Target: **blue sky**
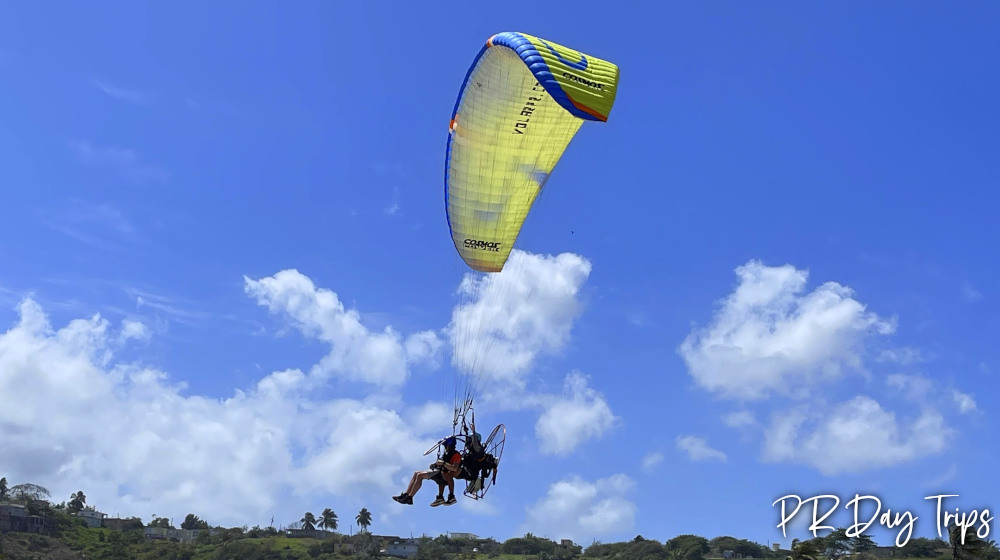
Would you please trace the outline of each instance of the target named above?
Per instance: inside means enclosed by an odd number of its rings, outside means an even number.
[[[587,2],[572,5],[355,3],[309,2],[261,7],[232,2],[118,3],[86,7],[7,6],[0,18],[0,139],[4,153],[0,231],[0,425],[0,476],[47,485],[58,498],[80,489],[111,515],[198,515],[224,525],[286,523],[331,506],[346,531],[361,506],[375,513],[374,532],[398,534],[464,531],[504,539],[530,532],[584,543],[693,533],[787,542],[780,534],[774,500],[784,495],[877,493],[893,511],[911,509],[919,516],[914,535],[934,536],[932,494],[959,494],[962,508],[999,508],[1000,488],[987,473],[997,442],[993,405],[999,368],[994,191],[1000,177],[996,7],[983,5],[778,3],[661,4],[629,9]],[[442,168],[448,121],[463,75],[486,38],[504,29],[530,32],[619,64],[620,90],[608,124],[587,123],[565,154],[518,242],[538,297],[511,301],[539,330],[507,343],[532,358],[517,392],[485,394],[478,410],[482,424],[506,423],[508,435],[499,484],[483,503],[427,510],[434,493],[424,488],[411,508],[392,503],[429,443],[449,429],[454,372],[447,334],[463,269],[446,231]],[[546,284],[561,273],[572,280],[569,295]],[[546,346],[539,334],[569,333]],[[884,545],[897,533],[873,532]]]

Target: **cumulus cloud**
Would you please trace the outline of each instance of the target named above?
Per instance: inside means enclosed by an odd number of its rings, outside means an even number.
[[[896,363],[900,365],[906,365],[924,361],[924,357],[918,348],[908,347],[896,348],[883,350],[875,360],[879,362],[887,362]]]
[[[714,461],[725,462],[727,458],[726,454],[718,450],[711,447],[705,439],[693,436],[681,436],[676,439],[676,444],[679,449],[685,452],[692,461],[697,461],[701,462],[708,461]]]
[[[970,395],[953,389],[951,393],[953,399],[962,414],[977,411],[977,406],[974,398]]]
[[[221,399],[188,394],[186,385],[148,363],[122,361],[115,353],[152,336],[148,325],[128,318],[117,327],[98,314],[54,329],[42,308],[30,298],[20,303],[17,325],[0,335],[0,432],[6,434],[0,467],[10,481],[43,483],[58,497],[84,488],[92,504],[128,515],[156,513],[180,517],[192,511],[211,522],[227,525],[255,524],[271,517],[293,521],[325,495],[347,505],[400,491],[414,469],[423,468],[428,460],[422,454],[451,423],[451,409],[443,402],[402,403],[397,390],[415,365],[436,365],[447,342],[432,331],[401,334],[391,328],[372,330],[332,291],[320,288],[298,271],[288,270],[261,279],[244,278],[245,295],[305,336],[329,344],[331,350],[312,368],[277,370]],[[577,256],[541,257],[521,255],[520,276],[507,277],[514,295],[500,329],[485,334],[524,360],[518,368],[499,370],[516,378],[540,353],[559,351],[580,311],[579,291],[591,265]],[[584,375],[574,371],[566,377],[561,394],[515,392],[525,408],[538,408],[537,434],[548,453],[566,453],[607,432],[617,422],[602,394],[590,387]],[[574,519],[577,528],[631,526],[635,507],[621,496],[632,484],[626,477],[600,481],[581,507],[593,510]],[[368,382],[373,391],[362,400],[328,397],[329,392],[314,390],[331,377]],[[174,299],[131,291],[139,304],[176,316],[182,313]],[[465,506],[477,514],[496,513],[495,504]],[[472,302],[495,303],[487,289]],[[589,483],[571,479],[565,484],[584,491]],[[557,500],[566,493],[553,490],[546,499]]]
[[[527,509],[527,517],[524,530],[555,540],[570,539],[579,544],[586,544],[597,538],[618,536],[631,531],[635,524],[636,505],[626,497],[634,488],[634,482],[625,474],[618,474],[592,483],[575,476],[561,480],[551,485],[544,497]]]
[[[899,422],[894,413],[887,411],[876,401],[866,396],[858,396],[836,407],[828,415],[806,408],[798,408],[775,412],[765,438],[763,458],[769,462],[786,461],[810,465],[826,475],[856,472],[898,464],[938,453],[944,450],[953,431],[937,411],[927,408],[910,422]]]
[[[756,424],[756,420],[754,414],[747,410],[743,410],[727,414],[729,415],[724,416],[723,421],[729,426],[735,428],[741,428],[754,425]]]
[[[561,455],[569,453],[587,440],[599,437],[614,427],[619,420],[612,412],[603,395],[588,386],[587,378],[581,373],[573,372],[566,377],[563,396],[554,398],[548,404],[536,423],[535,430],[540,441],[542,454]]]
[[[458,291],[465,301],[456,307],[447,330],[454,350],[453,365],[464,371],[474,371],[488,378],[523,385],[521,377],[541,353],[560,351],[569,339],[572,326],[582,311],[581,290],[591,271],[591,263],[580,256],[568,253],[552,256],[530,254],[514,249],[503,272],[487,275],[466,275]]]
[[[124,342],[131,340],[148,340],[151,334],[149,329],[145,324],[140,321],[128,319],[122,321],[122,328],[119,341]]]
[[[677,349],[695,382],[703,388],[727,399],[758,400],[773,394],[804,394],[817,379],[836,378],[846,369],[860,369],[863,344],[868,337],[893,333],[894,324],[866,310],[865,306],[854,298],[850,289],[834,282],[824,283],[809,293],[805,292],[808,273],[789,265],[769,267],[755,260],[735,269],[740,283],[725,300],[709,326],[691,333]]]
[[[886,377],[886,385],[902,394],[905,397],[911,400],[919,402],[925,401],[932,391],[934,387],[933,381],[926,376],[913,374],[900,374],[891,374]]]
[[[308,376],[299,370],[278,371],[263,378],[249,391],[236,391],[230,398],[216,399],[184,395],[185,385],[171,381],[167,374],[154,368],[115,362],[111,349],[115,340],[132,340],[139,329],[128,321],[118,333],[99,315],[72,321],[59,329],[53,328],[38,304],[29,298],[20,303],[18,324],[0,335],[0,429],[5,435],[0,467],[9,480],[44,484],[57,498],[86,487],[90,503],[144,516],[153,511],[180,517],[193,510],[213,522],[236,525],[254,523],[275,513],[297,519],[316,493],[329,492],[345,498],[372,491],[395,492],[409,472],[422,465],[422,454],[434,441],[423,429],[433,427],[436,413],[429,409],[401,412],[424,418],[424,422],[407,422],[398,412],[355,401],[316,402],[305,389]],[[294,490],[296,498],[290,498],[285,490]]]
[[[405,338],[388,326],[381,332],[372,332],[361,321],[359,311],[345,308],[336,293],[330,290],[317,288],[311,279],[296,270],[284,270],[272,276],[258,280],[245,278],[245,291],[261,305],[291,321],[304,335],[317,338],[332,345],[331,352],[318,363],[312,373],[322,379],[331,375],[338,375],[353,381],[362,381],[377,385],[398,386],[406,381],[410,364],[434,363],[443,343],[433,331],[418,332]]]
[[[647,472],[651,472],[664,460],[664,456],[660,453],[654,452],[646,455],[643,459],[641,465],[642,469]]]

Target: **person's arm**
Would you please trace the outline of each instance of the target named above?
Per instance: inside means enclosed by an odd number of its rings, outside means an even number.
[[[460,469],[460,458],[459,463],[447,462],[442,462],[445,469],[453,473],[457,473]]]

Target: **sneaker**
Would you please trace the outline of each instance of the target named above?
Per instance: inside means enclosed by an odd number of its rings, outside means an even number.
[[[408,496],[405,492],[397,496],[393,496],[392,499],[397,502],[403,504],[405,504]]]
[[[448,499],[443,503],[446,505],[451,506],[449,505],[453,505],[458,502],[453,494],[449,495]]]
[[[408,505],[413,505],[413,501],[412,496],[407,495],[406,494],[401,503]]]
[[[445,501],[443,497],[439,495],[430,505],[432,507],[436,507],[441,505],[445,503]]]

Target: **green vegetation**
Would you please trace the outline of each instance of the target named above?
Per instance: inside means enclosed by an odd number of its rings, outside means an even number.
[[[82,491],[74,492],[65,503],[51,505],[47,489],[30,483],[9,487],[6,479],[0,477],[0,502],[22,505],[39,528],[34,532],[11,531],[0,535],[0,560],[154,560],[340,560],[385,557],[380,551],[394,543],[369,532],[373,514],[365,507],[353,518],[362,530],[350,536],[337,533],[338,514],[326,507],[319,516],[307,511],[291,530],[280,531],[272,527],[217,528],[190,512],[177,530],[168,519],[154,515],[146,525],[141,519],[105,520],[105,527],[91,528],[79,514],[91,510]],[[721,558],[783,560],[871,560],[891,556],[893,560],[912,559],[959,560],[1000,560],[1000,550],[994,541],[979,539],[973,527],[969,529],[962,544],[960,527],[952,526],[947,540],[914,537],[903,547],[880,547],[868,536],[848,537],[844,529],[837,529],[822,537],[792,542],[792,550],[776,551],[755,542],[730,536],[721,536],[709,539],[696,535],[680,535],[665,541],[649,540],[640,535],[627,542],[594,543],[585,549],[569,541],[558,542],[528,534],[501,542],[491,539],[453,539],[446,536],[418,538],[415,560],[712,560]]]

